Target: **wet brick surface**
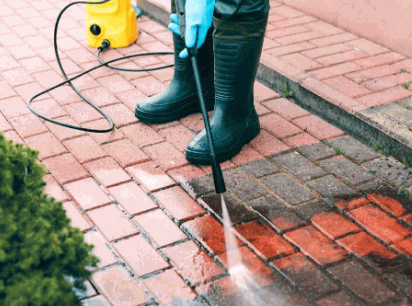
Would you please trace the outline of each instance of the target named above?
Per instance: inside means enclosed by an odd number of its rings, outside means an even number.
[[[284,236],[286,239],[301,249],[302,252],[311,258],[320,265],[327,265],[342,260],[347,256],[347,252],[335,244],[323,234],[313,226],[306,226],[287,233]]]
[[[308,219],[311,219],[317,215],[323,213],[327,213],[332,212],[332,210],[331,206],[324,201],[322,200],[317,200],[306,203],[305,203],[296,207],[296,209]]]
[[[278,231],[281,232],[295,228],[305,224],[304,220],[296,214],[295,210],[291,209],[280,203],[272,197],[266,197],[251,202],[250,201],[248,205],[262,215],[266,219],[270,222],[273,227]]]
[[[236,224],[241,222],[253,220],[259,217],[255,212],[250,210],[244,205],[240,203],[233,197],[227,194],[224,197],[227,208],[232,224]],[[201,197],[200,202],[209,207],[213,211],[222,219],[223,219],[222,209],[221,196],[216,194],[212,194],[208,196]]]
[[[43,0],[32,2],[3,0],[0,27],[0,129],[8,138],[40,150],[39,161],[47,167],[45,192],[61,201],[73,225],[83,231],[87,242],[95,245],[94,253],[102,259],[87,285],[88,291],[82,295],[84,305],[156,305],[193,306],[252,305],[244,298],[250,296],[260,305],[364,305],[411,305],[412,227],[411,199],[398,194],[399,186],[411,190],[412,177],[403,164],[374,151],[288,99],[258,82],[254,84],[254,103],[261,120],[262,131],[235,158],[222,164],[227,190],[225,197],[231,219],[240,239],[238,243],[246,273],[240,281],[238,271],[229,265],[237,250],[227,250],[220,197],[215,195],[211,168],[191,165],[185,159],[184,150],[195,133],[203,128],[201,113],[197,113],[167,124],[146,124],[136,119],[132,112],[139,101],[166,88],[173,76],[173,69],[134,73],[120,72],[106,68],[101,68],[74,82],[84,95],[106,111],[117,127],[110,133],[87,133],[44,122],[29,112],[25,103],[31,96],[61,79],[53,50],[53,25],[64,3]],[[355,36],[277,1],[271,1],[271,9],[262,59],[264,65],[297,77],[304,87],[354,113],[371,105],[387,104],[378,108],[394,120],[407,124],[410,99],[396,103],[386,104],[411,94],[410,90],[389,88],[380,93],[372,92],[372,87],[395,85],[392,80],[405,78],[408,74],[399,75],[399,68],[410,69],[410,59],[399,62],[403,57],[365,39]],[[72,7],[63,17],[58,42],[65,69],[71,76],[97,64],[96,49],[88,47],[84,32],[84,5]],[[106,120],[77,96],[68,85],[37,98],[33,105],[44,114],[69,124],[101,129],[109,127]],[[173,49],[172,32],[145,16],[138,18],[139,39],[128,48],[107,49],[101,57],[109,59],[139,52]],[[120,65],[124,67],[154,67],[173,63],[173,55],[134,58]],[[311,66],[310,79],[305,80],[294,65]],[[170,7],[170,0],[156,0],[155,5]],[[356,99],[357,105],[345,96],[356,97],[360,92],[368,95]],[[329,67],[324,66],[337,60],[345,61]],[[358,55],[366,56],[357,62]]]
[[[339,286],[333,281],[323,272],[308,260],[301,253],[297,253],[290,256],[277,260],[271,263],[296,285],[302,289],[308,297],[315,299],[333,292],[339,290]]]
[[[359,263],[355,261],[349,261],[329,269],[332,274],[338,278],[351,290],[357,295],[368,303],[375,305],[385,302],[394,297],[397,294],[381,280],[368,271]]]

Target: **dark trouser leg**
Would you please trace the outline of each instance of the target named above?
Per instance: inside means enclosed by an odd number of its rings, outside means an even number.
[[[180,119],[194,112],[200,111],[200,106],[190,58],[182,59],[178,55],[185,47],[185,43],[180,36],[173,33],[174,49],[174,75],[168,87],[162,92],[156,95],[142,100],[137,103],[135,110],[135,115],[141,122],[164,123]],[[205,42],[199,50],[198,53],[202,83],[205,93],[205,98],[208,110],[213,109],[214,101],[214,85],[213,42],[212,38],[213,26],[209,31],[207,36]],[[172,12],[175,12],[174,0],[172,2]]]
[[[263,19],[252,20],[260,15],[255,12],[245,15],[238,13],[244,11],[243,7],[236,7],[228,5],[229,1],[217,1],[215,13],[218,8],[225,7],[226,11],[233,14],[226,14],[228,21],[214,17],[213,24],[215,29],[213,35],[215,63],[215,109],[211,121],[212,131],[215,144],[217,161],[222,162],[231,158],[239,152],[244,144],[249,142],[258,135],[260,128],[259,119],[254,107],[253,94],[253,87],[263,44],[264,35],[267,23],[267,13]],[[186,151],[186,159],[193,164],[210,164],[210,154],[205,130],[196,135],[189,144]],[[264,11],[268,10],[268,1],[254,1],[261,4]],[[248,20],[239,22],[240,18]],[[229,3],[241,2],[237,0]]]
[[[252,22],[260,20],[266,18],[269,12],[269,0],[216,0],[214,16],[221,20],[232,21],[248,22]]]

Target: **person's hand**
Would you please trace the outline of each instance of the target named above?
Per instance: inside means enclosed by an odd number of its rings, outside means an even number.
[[[192,48],[196,45],[197,49],[201,47],[206,39],[207,33],[210,28],[212,24],[212,20],[215,3],[215,0],[186,0],[185,9],[186,26],[185,33],[185,40],[186,48],[178,55],[182,58],[186,58],[188,54],[187,48]],[[180,30],[179,25],[178,18],[176,14],[171,14],[171,19],[172,23],[168,27],[171,31],[180,36]]]

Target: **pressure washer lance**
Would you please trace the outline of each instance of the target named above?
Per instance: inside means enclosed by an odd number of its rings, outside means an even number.
[[[224,181],[220,165],[217,161],[215,153],[214,143],[207,111],[205,104],[203,91],[201,83],[200,75],[198,65],[196,43],[193,48],[188,48],[188,54],[191,59],[195,80],[199,98],[201,110],[207,135],[211,158],[211,165],[212,169],[215,188],[216,193],[219,194],[226,192],[225,182]],[[184,41],[185,29],[185,4],[186,0],[176,0],[176,9],[178,17],[181,37]]]

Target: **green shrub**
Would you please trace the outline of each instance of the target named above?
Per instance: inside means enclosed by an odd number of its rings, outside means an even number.
[[[61,202],[58,202],[44,192],[44,167],[36,161],[39,152],[23,146],[19,144],[15,145],[0,132],[0,305],[14,306],[27,305],[33,306],[42,305],[82,305],[71,288],[84,291],[86,287],[82,284],[92,275],[88,267],[96,267],[99,259],[90,252],[94,247],[85,242],[83,233],[77,228],[72,227]],[[72,278],[76,280],[73,285],[65,279]]]

